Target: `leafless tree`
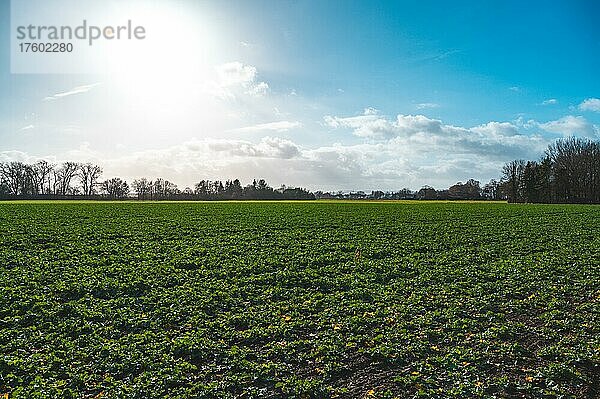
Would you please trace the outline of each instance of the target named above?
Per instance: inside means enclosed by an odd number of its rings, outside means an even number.
[[[29,179],[31,187],[31,194],[37,195],[38,194],[45,194],[49,193],[50,189],[50,181],[54,167],[55,165],[49,164],[46,160],[41,160],[33,164],[27,166],[28,179]]]
[[[106,193],[109,198],[115,199],[119,199],[126,198],[129,194],[129,187],[127,182],[117,177],[115,177],[102,182],[101,186],[104,193]]]
[[[533,161],[513,161],[506,164],[503,169],[502,185],[510,202],[521,202],[600,203],[600,143],[580,138],[570,137],[557,141],[549,146],[544,156],[539,162]]]
[[[95,189],[98,180],[102,173],[102,170],[100,166],[89,163],[80,165],[79,170],[78,176],[81,182],[83,191],[83,195],[87,196],[91,196],[95,193]]]
[[[54,170],[54,193],[60,195],[67,195],[73,192],[73,187],[71,187],[71,182],[76,175],[79,168],[79,164],[75,162],[64,162],[59,169]]]
[[[507,197],[509,202],[522,202],[522,195],[523,178],[526,162],[523,160],[514,160],[504,165],[502,172],[503,174],[502,180],[505,184]]]
[[[133,188],[137,195],[138,199],[152,199],[152,194],[153,182],[148,180],[147,178],[141,178],[133,181]]]
[[[13,161],[8,163],[0,163],[0,173],[8,186],[9,190],[12,195],[18,195],[23,194],[26,185],[27,175],[27,165],[22,162]]]

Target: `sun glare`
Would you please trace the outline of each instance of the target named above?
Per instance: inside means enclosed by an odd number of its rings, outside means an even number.
[[[197,116],[209,108],[210,99],[203,88],[206,81],[212,79],[217,46],[216,36],[211,34],[209,24],[202,20],[202,17],[172,3],[162,2],[149,7],[145,5],[139,9],[128,11],[119,10],[119,15],[135,15],[137,23],[143,25],[147,33],[146,39],[133,45],[125,41],[112,46],[107,67],[107,77],[115,95],[127,108],[127,112],[137,113],[139,118],[151,118],[155,123],[177,124],[180,116],[188,115],[188,125],[190,115]],[[135,107],[126,106],[135,103]]]

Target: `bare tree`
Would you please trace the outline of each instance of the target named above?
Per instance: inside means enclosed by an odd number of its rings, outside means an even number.
[[[50,189],[50,179],[55,165],[49,164],[46,160],[41,160],[32,165],[28,165],[27,168],[28,178],[30,182],[31,188],[31,194],[35,195],[40,194],[45,194],[49,193]]]
[[[152,194],[153,182],[145,178],[141,178],[133,181],[133,188],[137,195],[138,199],[152,199]]]
[[[157,178],[154,182],[152,187],[153,195],[155,199],[165,199],[175,195],[178,195],[180,192],[177,185],[167,180],[161,178]]]
[[[600,203],[600,143],[573,137],[558,140],[549,146],[544,156],[539,162],[533,161],[513,161],[505,165],[503,169],[503,177],[501,186],[504,190],[510,202],[585,203]]]
[[[526,164],[525,160],[514,160],[504,165],[502,171],[503,175],[502,180],[506,188],[506,193],[509,202],[520,202],[524,199],[522,198],[523,176]]]
[[[126,198],[129,194],[129,187],[127,182],[117,177],[113,178],[105,181],[101,183],[102,190],[107,194],[109,198],[115,199],[119,199]]]
[[[54,193],[60,195],[66,195],[70,194],[74,190],[71,186],[71,181],[76,175],[79,168],[79,164],[75,162],[64,162],[59,169],[54,171]]]
[[[78,176],[81,182],[83,190],[83,195],[87,196],[91,196],[95,193],[95,189],[98,180],[102,173],[102,170],[100,166],[89,163],[80,165],[79,170]]]
[[[549,146],[546,152],[546,154],[553,166],[554,181],[557,199],[560,202],[598,202],[600,199],[600,143],[580,138],[570,137],[568,138],[559,140]]]
[[[46,161],[42,160],[37,163],[37,172],[40,177],[41,185],[41,190],[42,194],[51,194],[51,187],[53,172],[56,166],[55,164],[51,164]]]
[[[22,162],[14,162],[0,164],[0,173],[5,181],[9,189],[11,195],[18,195],[23,194],[26,185],[27,173],[27,165]]]

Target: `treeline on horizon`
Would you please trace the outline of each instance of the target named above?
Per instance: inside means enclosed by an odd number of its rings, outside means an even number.
[[[271,188],[264,179],[255,180],[250,184],[243,187],[239,179],[220,181],[202,180],[194,185],[194,189],[187,187],[182,190],[174,183],[162,178],[151,179],[145,178],[135,179],[131,185],[123,179],[116,177],[101,181],[102,167],[90,163],[64,162],[59,165],[51,164],[43,159],[33,164],[18,162],[0,163],[0,198],[5,199],[127,199],[150,200],[239,200],[243,199],[260,200],[315,200],[315,195],[303,188],[282,186],[277,189]]]
[[[579,138],[571,137],[560,139],[549,146],[542,158],[538,161],[515,160],[506,164],[503,168],[502,175],[503,192],[509,202],[534,203],[600,203],[600,142]]]
[[[600,203],[600,142],[571,137],[559,140],[549,146],[544,155],[539,161],[514,160],[504,165],[500,181],[493,179],[482,187],[479,181],[471,179],[464,183],[460,182],[442,191],[426,185],[416,192],[406,188],[396,191],[385,191],[377,190],[367,193],[362,191],[344,192],[329,192],[317,191],[313,193],[303,188],[282,186],[276,189],[272,187],[262,178],[243,186],[239,179],[220,181],[201,180],[191,188],[179,189],[176,184],[161,178],[154,179],[142,178],[134,180],[131,185],[119,177],[102,180],[102,167],[89,163],[65,162],[58,165],[41,160],[31,164],[16,161],[0,163],[0,199],[127,199],[150,200],[303,200],[326,199],[423,200],[507,200],[511,202],[550,203]]]

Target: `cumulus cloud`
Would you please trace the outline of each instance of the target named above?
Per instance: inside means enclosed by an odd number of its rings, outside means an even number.
[[[548,132],[559,134],[566,136],[571,135],[577,135],[594,139],[600,135],[600,129],[595,125],[586,120],[583,116],[579,116],[568,115],[557,120],[551,121],[544,123],[538,123],[538,126],[542,129]]]
[[[105,176],[120,176],[130,181],[141,176],[167,178],[183,187],[192,185],[202,179],[227,179],[236,177],[246,182],[254,178],[264,178],[273,185],[286,184],[326,190],[371,189],[397,190],[403,187],[417,189],[425,183],[440,189],[472,177],[484,182],[492,178],[498,178],[503,164],[513,159],[537,159],[555,136],[535,133],[545,129],[562,131],[565,126],[571,126],[585,132],[583,126],[587,126],[580,117],[565,117],[560,120],[541,124],[532,120],[530,130],[511,122],[492,121],[471,127],[457,126],[421,115],[398,115],[393,119],[372,108],[367,108],[359,116],[325,116],[326,126],[364,138],[352,144],[329,144],[310,147],[288,138],[267,136],[257,140],[225,139],[206,139],[189,141],[169,147],[132,153],[107,159],[84,145],[75,150],[63,154],[58,160],[92,161],[104,166]],[[278,121],[241,128],[249,132],[265,131],[274,133],[299,126],[299,122]],[[8,154],[2,153],[0,159],[30,159],[29,155],[20,153]]]
[[[487,137],[499,139],[503,137],[507,137],[516,136],[520,134],[516,126],[511,123],[507,122],[495,122],[493,121],[486,124],[471,128],[472,131],[478,133],[483,137]]]
[[[255,144],[247,141],[235,140],[208,140],[202,143],[209,152],[226,153],[231,156],[244,157],[273,158],[289,159],[300,155],[300,147],[290,140],[274,137],[265,137]]]
[[[265,96],[269,90],[269,86],[267,82],[257,80],[258,73],[256,67],[236,61],[223,64],[216,67],[217,77],[217,81],[209,84],[208,91],[217,97],[223,99],[232,99],[241,94],[259,97]]]
[[[543,101],[541,104],[542,105],[554,105],[558,103],[558,100],[553,98],[552,99],[548,99]]]
[[[424,183],[441,188],[472,177],[484,180],[498,176],[501,167],[506,160],[539,156],[531,149],[548,144],[525,138],[516,133],[509,123],[492,122],[470,129],[454,127],[420,116],[401,116],[395,121],[386,121],[398,131],[404,129],[404,135],[397,134],[386,140],[371,140],[353,145],[337,144],[308,148],[288,139],[268,136],[256,141],[224,139],[194,140],[166,148],[141,151],[108,159],[84,145],[61,156],[59,160],[92,161],[104,166],[105,176],[120,176],[129,181],[143,176],[167,178],[183,187],[192,185],[202,179],[225,179],[237,177],[244,181],[259,177],[267,179],[272,185],[286,184],[304,186],[312,190],[385,189],[396,190],[406,186],[417,189]],[[0,159],[13,158],[28,159],[27,154],[0,154]],[[457,138],[449,133],[448,129],[457,129],[465,134]],[[361,115],[363,119],[373,118],[386,119],[378,115]]]
[[[440,120],[429,118],[423,115],[398,115],[394,121],[383,116],[366,112],[359,116],[347,117],[325,116],[325,123],[332,128],[349,128],[355,136],[378,140],[394,140],[398,142],[403,141],[410,149],[418,145],[425,151],[429,148],[435,148],[437,152],[446,150],[474,152],[481,151],[495,151],[502,155],[527,152],[534,152],[540,149],[545,143],[541,136],[520,134],[517,126],[507,122],[490,122],[486,124],[469,128],[445,124]]]
[[[446,185],[471,177],[486,179],[497,177],[500,169],[506,161],[519,158],[536,159],[551,141],[538,134],[522,134],[516,125],[508,122],[490,122],[472,127],[455,126],[421,115],[398,115],[394,120],[381,115],[363,115],[348,117],[339,117],[329,116],[325,118],[326,124],[335,129],[348,129],[357,136],[366,138],[370,141],[359,146],[329,148],[325,153],[332,157],[336,155],[340,158],[336,161],[340,165],[347,165],[351,162],[355,170],[362,170],[362,175],[374,182],[380,179],[382,186],[389,186],[395,181],[404,181],[406,185],[430,184],[435,185]],[[322,153],[325,149],[320,149],[316,153]]]
[[[382,138],[390,138],[394,136],[394,127],[383,117],[378,115],[378,111],[373,108],[366,108],[362,115],[350,117],[324,116],[324,120],[327,125],[334,128],[349,128],[353,130],[354,135],[359,137]]]
[[[600,99],[596,98],[589,98],[585,100],[579,105],[579,109],[583,111],[587,111],[600,112]]]
[[[322,189],[328,190],[369,189],[397,189],[407,186],[419,188],[421,184],[429,184],[441,187],[472,176],[475,164],[480,160],[443,158],[428,164],[420,164],[417,159],[407,156],[401,152],[399,143],[378,143],[351,145],[338,144],[310,149],[304,148],[290,140],[274,137],[266,137],[257,142],[238,140],[197,140],[166,148],[142,151],[107,159],[92,151],[73,150],[63,155],[59,160],[91,161],[103,165],[104,177],[119,176],[130,182],[134,179],[142,177],[154,178],[163,177],[178,184],[182,188],[189,186],[202,179],[224,179],[239,178],[244,182],[249,182],[254,178],[264,178],[275,187],[281,184],[303,186],[313,190]],[[0,160],[22,159],[28,162],[36,158],[22,153],[0,154]],[[497,176],[499,164],[494,164],[489,173],[493,176]]]
[[[251,86],[246,91],[246,93],[255,96],[261,97],[267,94],[267,93],[269,89],[269,85],[265,82],[259,82]]]

